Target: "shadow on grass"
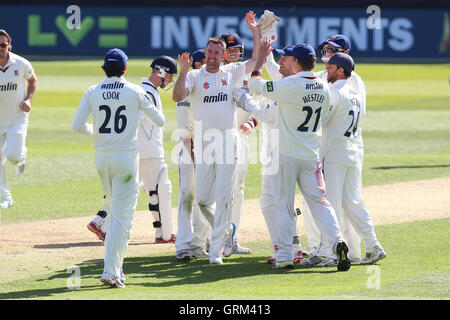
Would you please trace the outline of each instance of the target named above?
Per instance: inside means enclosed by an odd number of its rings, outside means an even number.
[[[222,280],[233,279],[237,281],[241,278],[265,275],[290,274],[327,274],[339,272],[334,268],[305,268],[297,265],[292,269],[276,269],[265,263],[265,256],[233,256],[224,259],[224,265],[210,265],[208,259],[199,259],[186,262],[180,262],[172,255],[166,256],[140,257],[131,257],[125,259],[123,268],[127,278],[125,282],[128,288],[139,287],[169,288],[173,286],[178,286],[210,283]],[[43,283],[47,286],[53,286],[53,288],[36,288],[27,290],[5,293],[0,293],[0,299],[43,299],[60,294],[74,292],[74,289],[67,288],[67,279],[73,275],[65,270],[60,270],[48,277],[33,280],[36,284]],[[99,280],[103,270],[103,260],[98,259],[85,261],[78,265],[82,282],[94,279],[98,280],[98,285],[83,285],[75,292],[91,291],[105,288]],[[56,280],[55,284],[47,283]]]
[[[443,168],[450,167],[450,163],[449,165],[445,164],[441,165],[413,165],[395,166],[390,166],[374,167],[370,169],[381,170],[402,169],[412,169],[431,168]]]
[[[99,246],[103,246],[103,243],[99,242],[79,242],[75,243],[68,243],[52,244],[48,244],[36,245],[32,248],[41,249],[62,249],[74,247],[82,247]]]

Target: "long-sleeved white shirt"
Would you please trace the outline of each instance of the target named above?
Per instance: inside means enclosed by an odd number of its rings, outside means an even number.
[[[147,117],[143,111],[140,111],[140,124],[138,128],[138,143],[139,157],[140,159],[159,158],[164,158],[163,137],[163,128],[157,126]],[[140,85],[146,92],[159,111],[162,112],[162,104],[160,95],[157,89],[148,79],[144,79]]]
[[[86,134],[92,134],[94,137],[94,144],[96,151],[123,151],[134,150],[138,148],[137,133],[139,121],[139,111],[142,110],[158,127],[162,127],[165,122],[165,117],[155,106],[151,99],[142,88],[129,82],[123,77],[106,77],[97,85],[92,86],[84,93],[72,123],[72,127],[74,131]],[[92,112],[92,124],[85,123]]]
[[[276,121],[276,127],[280,130],[279,134],[280,140],[280,153],[294,158],[306,160],[318,160],[322,129],[322,117],[324,113],[328,112],[330,103],[330,91],[327,83],[320,79],[312,72],[307,72],[303,71],[295,75],[287,77],[277,81],[266,81],[259,77],[252,77],[249,81],[249,88],[257,94],[262,95],[278,103],[278,108],[279,112]]]
[[[358,154],[359,150],[359,139],[357,135],[358,122],[361,116],[362,104],[359,92],[355,91],[353,87],[348,80],[341,79],[336,81],[330,85],[331,95],[331,105],[333,106],[324,124],[323,131],[323,136],[321,150],[321,156],[329,162],[349,166],[357,166],[359,158]]]

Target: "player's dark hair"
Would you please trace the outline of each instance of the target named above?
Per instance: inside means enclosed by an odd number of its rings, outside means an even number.
[[[7,30],[1,29],[0,30],[0,36],[5,36],[8,40],[9,45],[11,46],[12,44],[12,39],[10,35],[5,31]]]
[[[346,78],[349,78],[351,76],[351,72],[345,71],[344,69],[344,74]]]
[[[102,65],[102,69],[103,69],[107,77],[119,77],[123,75],[125,73],[124,68],[117,68],[112,66],[108,66]]]
[[[210,37],[208,41],[206,46],[207,48],[210,43],[219,44],[222,46],[224,53],[226,50],[226,44],[224,40],[222,38],[218,37]]]
[[[317,58],[315,57],[311,57],[309,61],[299,61],[297,58],[298,63],[301,65],[302,69],[302,70],[306,71],[310,71],[310,70],[314,69],[316,62]]]

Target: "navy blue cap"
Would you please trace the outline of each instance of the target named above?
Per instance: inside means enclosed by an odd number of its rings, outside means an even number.
[[[345,50],[350,50],[350,42],[347,37],[341,34],[337,34],[328,39],[320,44],[318,48],[320,51],[326,44],[330,44],[333,46],[338,48],[342,48]]]
[[[343,68],[346,72],[351,73],[354,69],[354,62],[351,56],[347,54],[343,53],[336,53],[328,60],[328,64],[333,64],[337,66],[339,68]]]
[[[243,47],[243,44],[239,36],[235,33],[229,33],[231,32],[221,35],[221,37],[224,41],[226,45],[226,48]]]
[[[126,66],[128,58],[126,54],[122,50],[117,48],[113,48],[113,49],[108,50],[105,56],[104,63],[105,67],[119,68],[122,69]]]
[[[205,58],[205,54],[204,49],[197,49],[192,55],[193,60],[192,65],[192,67],[195,68],[195,63],[200,61]]]
[[[293,56],[302,62],[307,62],[311,60],[311,58],[316,56],[315,51],[310,45],[306,44],[297,44],[299,45],[294,45],[288,46],[283,49],[273,49],[275,52],[281,55],[288,56]]]

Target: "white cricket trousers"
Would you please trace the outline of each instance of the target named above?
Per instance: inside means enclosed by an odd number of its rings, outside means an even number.
[[[102,278],[119,277],[123,265],[123,261],[126,254],[132,226],[136,209],[138,194],[139,190],[138,167],[139,162],[137,149],[128,151],[114,152],[96,152],[96,166],[105,194],[105,206],[108,213],[109,224],[104,246],[104,269]]]
[[[343,233],[345,241],[349,244],[353,243],[352,247],[349,246],[349,251],[348,255],[350,259],[360,258],[361,255],[360,250],[360,238],[365,242],[366,252],[373,252],[373,248],[379,245],[371,218],[368,210],[362,198],[362,191],[359,185],[360,178],[359,176],[361,171],[355,166],[345,166],[329,162],[325,158],[324,163],[324,173],[327,190],[327,198],[336,210],[336,214],[343,230],[347,223],[353,226],[357,233],[361,238],[357,237],[356,240],[352,238],[347,239]],[[348,235],[352,234],[353,229],[351,229]],[[343,222],[346,218],[346,223]]]
[[[7,160],[11,162],[14,165],[18,164],[26,159],[27,151],[25,144],[27,134],[28,120],[27,120],[9,127],[0,127],[0,155],[1,159],[0,168],[0,196],[11,195],[6,181],[6,164]]]
[[[175,245],[177,252],[185,250],[191,249],[191,243],[193,239],[193,233],[202,228],[207,229],[204,231],[198,231],[198,233],[205,234],[206,236],[210,235],[212,229],[208,221],[202,220],[199,207],[194,197],[195,187],[195,166],[190,155],[191,151],[186,148],[181,138],[178,142],[179,149],[178,156],[179,192],[179,199],[177,221],[177,227],[178,227]],[[199,245],[206,250],[206,239],[204,239],[204,243]],[[192,225],[194,220],[197,222],[196,225]],[[198,223],[198,221],[203,221],[203,223]]]
[[[328,169],[329,175],[324,177],[327,188],[327,196],[336,212],[343,236],[349,248],[348,256],[350,260],[357,260],[361,258],[361,238],[359,233],[355,229],[352,223],[345,212],[341,212],[345,211],[342,207],[336,208],[336,202],[330,200],[336,198],[335,192],[342,194],[342,189],[341,191],[335,186],[328,187],[328,183],[337,183],[341,186],[341,182],[328,181],[328,176],[334,174]],[[324,247],[321,243],[321,237],[320,232],[315,223],[311,213],[306,203],[303,203],[303,211],[304,221],[308,242],[308,247],[317,249],[316,254],[329,257],[333,257],[331,250],[326,246]],[[355,175],[355,179],[349,184],[353,185],[356,183],[355,189],[357,193],[362,194],[362,179],[363,157],[363,148],[360,148],[358,155],[358,160]]]
[[[339,241],[343,240],[337,219],[334,210],[325,197],[325,186],[322,175],[320,162],[301,160],[280,154],[280,192],[278,214],[278,253],[276,257],[276,261],[282,263],[282,262],[293,261],[294,253],[292,246],[292,242],[295,226],[295,216],[296,214],[294,206],[296,185],[298,185],[304,198],[311,210],[315,221],[322,235],[323,241],[332,247]]]
[[[151,211],[154,219],[154,221],[160,221],[161,227],[155,228],[155,238],[161,238],[166,241],[170,240],[173,232],[172,201],[171,203],[172,186],[168,174],[168,169],[163,158],[154,158],[142,159],[139,160],[139,179],[143,186],[150,203],[155,204],[159,204],[159,213],[156,211]],[[151,191],[156,191],[156,186],[158,185],[157,195],[150,198],[149,193]]]
[[[231,222],[235,224],[236,228],[236,237],[238,237],[238,233],[242,212],[244,197],[244,186],[246,177],[248,170],[248,159],[249,149],[248,136],[240,133],[238,135],[239,156],[238,160],[236,185],[235,194],[232,211],[232,215]]]
[[[197,134],[195,143],[202,143],[201,147],[194,145],[195,158],[196,162],[195,173],[195,196],[199,206],[202,217],[207,220],[212,227],[211,242],[209,252],[210,258],[221,257],[226,240],[231,231],[230,227],[237,175],[237,164],[238,154],[237,149],[238,143],[238,139],[236,130],[229,130],[223,131],[215,130],[209,132],[209,138],[206,138],[206,132],[203,139],[198,139]],[[192,247],[200,247],[207,237],[206,228],[202,228],[199,232],[195,231],[192,243]],[[196,223],[202,223],[194,220],[194,231]]]

